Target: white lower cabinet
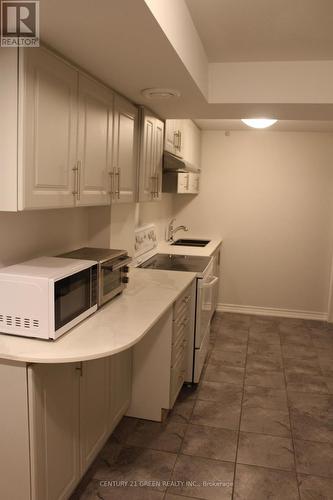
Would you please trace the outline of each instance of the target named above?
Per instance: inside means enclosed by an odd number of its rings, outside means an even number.
[[[184,291],[174,304],[151,329],[146,335],[133,349],[133,375],[131,403],[127,415],[148,420],[161,421],[163,417],[163,412],[172,408],[186,379],[187,369],[189,361],[193,355],[194,302],[195,294],[195,287],[193,283]]]
[[[122,417],[126,412],[130,404],[132,387],[132,350],[130,349],[115,355],[109,358],[109,368],[110,398],[108,421],[109,425],[109,433],[112,432]]]
[[[108,436],[109,432],[108,418],[110,395],[109,364],[108,358],[104,358],[82,363],[81,367],[80,388],[80,460],[81,472],[83,475],[94,459]]]
[[[31,500],[67,500],[70,495],[128,408],[131,395],[131,376],[132,354],[131,349],[110,357],[80,363],[58,364],[33,364],[28,367],[28,392],[31,480]]]
[[[80,377],[78,364],[36,364],[28,367],[29,422],[30,430],[31,476],[31,491],[33,500],[66,500],[80,479],[79,464],[79,401]]]

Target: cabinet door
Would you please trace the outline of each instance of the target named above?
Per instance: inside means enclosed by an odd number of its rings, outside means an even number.
[[[111,139],[112,118],[113,96],[112,92],[97,82],[81,74],[79,76],[79,123],[77,177],[77,186],[76,203],[81,206],[96,205],[106,205],[110,203]]]
[[[168,119],[170,120],[166,120],[165,131],[165,140],[164,149],[169,152],[177,156],[182,158],[184,154],[184,147],[185,141],[184,136],[185,134],[183,128],[183,120],[172,120]]]
[[[82,363],[82,374],[80,378],[80,413],[82,416],[80,422],[80,439],[81,461],[81,472],[83,473],[89,466],[97,454],[107,438],[108,434],[108,419],[109,397],[109,382],[108,359],[104,358]]]
[[[129,406],[131,398],[132,378],[132,349],[129,349],[118,354],[114,355],[109,358],[110,388],[109,424],[109,430],[111,433],[122,417],[126,412]]]
[[[165,138],[164,149],[169,152],[173,154],[175,154],[176,134],[176,121],[171,119],[167,119],[165,125]]]
[[[20,69],[20,128],[23,132],[23,144],[19,144],[19,209],[68,207],[74,205],[74,198],[72,192],[74,188],[73,181],[74,174],[72,170],[76,163],[77,121],[77,88],[78,72],[59,58],[41,47],[34,50],[26,50],[22,53]]]
[[[201,131],[192,120],[183,120],[183,158],[194,167],[198,169],[201,167]]]
[[[152,178],[154,169],[154,156],[155,152],[154,145],[155,121],[155,117],[145,110],[142,110],[142,117],[141,139],[140,156],[139,183],[139,201],[150,201],[153,199],[154,191],[154,179]]]
[[[214,287],[213,294],[213,313],[216,311],[218,303],[219,296],[220,275],[220,270],[221,250],[221,246],[215,251],[214,256],[214,276],[218,277],[219,279],[219,280]]]
[[[79,375],[77,364],[39,364],[28,367],[29,422],[30,430],[32,496],[34,500],[67,500],[79,480]]]
[[[164,123],[160,120],[156,118],[155,120],[154,135],[154,164],[153,179],[156,184],[156,190],[154,195],[154,199],[160,200],[162,196],[162,179],[163,157],[163,153],[164,131]]]
[[[184,158],[184,154],[186,145],[186,132],[184,124],[185,120],[175,120],[175,155],[181,157],[179,158]]]
[[[163,158],[164,136],[164,123],[146,110],[144,110],[142,120],[141,142],[140,155],[139,184],[139,201],[152,201],[161,199],[162,183],[162,166]]]
[[[113,142],[113,156],[114,190],[113,201],[118,202],[134,202],[136,198],[137,174],[137,137],[138,115],[138,109],[128,101],[120,96],[115,96],[114,119]]]

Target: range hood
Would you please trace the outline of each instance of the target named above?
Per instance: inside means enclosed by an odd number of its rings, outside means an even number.
[[[163,172],[192,172],[199,173],[200,169],[197,168],[188,162],[164,150],[163,157]]]

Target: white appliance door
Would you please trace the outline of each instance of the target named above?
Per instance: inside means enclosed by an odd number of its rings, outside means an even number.
[[[200,380],[201,373],[207,356],[209,346],[210,332],[210,327],[209,325],[206,332],[205,332],[203,340],[199,349],[195,349],[194,367],[193,380],[194,383],[198,383]]]
[[[195,347],[199,349],[201,345],[206,332],[209,327],[211,319],[213,315],[214,311],[214,288],[219,279],[212,274],[212,269],[209,269],[204,278],[198,279],[197,298],[196,332],[195,339]]]

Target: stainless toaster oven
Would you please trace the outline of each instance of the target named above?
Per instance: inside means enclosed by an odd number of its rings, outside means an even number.
[[[128,264],[132,261],[125,250],[119,250],[99,248],[89,247],[84,247],[61,255],[59,257],[97,261],[98,265],[98,271],[97,275],[98,283],[98,306],[101,306],[114,297],[122,292],[126,286],[129,280],[128,275],[129,269]]]

